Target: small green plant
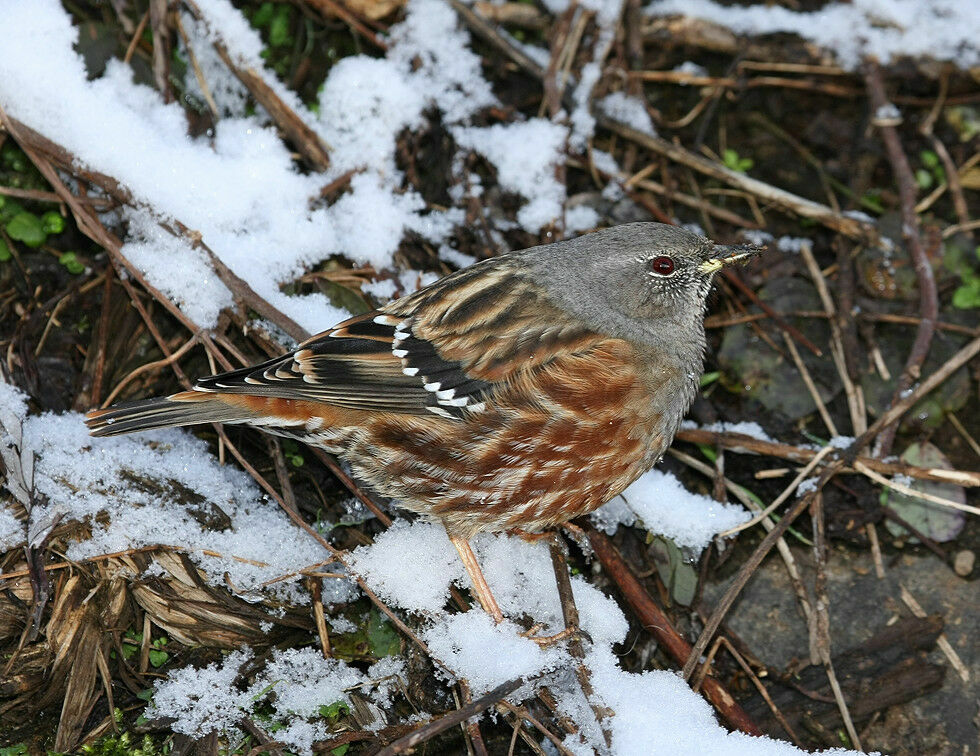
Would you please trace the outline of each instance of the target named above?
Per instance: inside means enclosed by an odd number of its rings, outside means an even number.
[[[880,188],[872,187],[867,190],[862,196],[860,200],[861,205],[879,214],[884,213],[884,207],[881,200],[882,191]]]
[[[160,636],[151,642],[148,656],[150,664],[155,668],[163,666],[169,659],[169,654],[164,649],[168,641],[167,636]],[[143,642],[143,634],[132,631],[127,631],[122,640],[122,650],[124,658],[128,660],[138,654]]]
[[[727,147],[722,153],[723,164],[729,169],[739,173],[745,173],[754,166],[754,161],[750,158],[746,158],[740,157],[737,151]]]
[[[980,307],[980,266],[972,265],[968,259],[969,253],[957,245],[948,243],[944,260],[945,267],[960,278],[961,284],[954,292],[952,302],[953,306],[959,309],[970,309]],[[980,264],[980,245],[973,249],[973,255]]]
[[[59,257],[59,263],[64,266],[69,273],[76,275],[83,273],[85,270],[85,265],[79,261],[75,252],[71,251],[63,252]]]
[[[282,441],[282,447],[284,455],[289,462],[296,468],[302,467],[305,463],[305,459],[300,452],[300,446],[294,441],[286,439]]]
[[[60,214],[54,211],[48,211],[39,215],[24,208],[19,202],[0,195],[0,222],[10,239],[18,241],[31,248],[38,248],[47,242],[49,236],[62,233],[65,229],[65,221]],[[0,262],[11,259],[11,252],[5,240],[0,243]]]
[[[79,753],[88,756],[157,756],[163,753],[150,735],[144,735],[141,740],[123,728],[119,733],[112,733],[92,743],[81,746]],[[112,713],[117,726],[121,728],[123,724],[123,712],[117,708]]]
[[[940,162],[939,156],[933,151],[929,150],[925,150],[920,153],[921,168],[917,169],[915,174],[916,182],[920,189],[925,190],[930,188],[935,184],[943,184],[946,180],[946,176],[945,171]]]

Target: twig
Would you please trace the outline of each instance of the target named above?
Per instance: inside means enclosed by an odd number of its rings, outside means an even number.
[[[875,472],[862,463],[858,461],[854,464],[854,468],[879,484],[905,495],[936,504],[948,508],[973,514],[980,515],[980,508],[914,489],[909,486],[887,478]]]
[[[852,744],[858,750],[863,750],[848,707],[835,672],[831,654],[829,609],[830,605],[826,582],[826,551],[825,526],[822,494],[818,493],[811,501],[811,516],[814,539],[813,550],[816,567],[814,580],[815,610],[810,631],[811,659],[814,663],[823,663],[831,689]]]
[[[194,346],[198,343],[199,335],[194,333],[189,340],[177,350],[162,359],[140,365],[123,378],[100,405],[104,407],[109,405],[131,381],[141,374],[165,367],[181,357]]]
[[[793,554],[784,538],[779,538],[776,544],[776,548],[784,562],[789,577],[804,617],[809,622],[812,612],[808,595],[804,586],[800,572]],[[749,494],[748,490],[727,478],[723,479],[725,487],[749,509],[758,512],[762,509]],[[713,469],[705,463],[675,449],[671,449],[669,453],[677,459],[705,476],[712,477]],[[761,520],[764,528],[768,531],[775,527],[775,523],[770,516]]]
[[[896,386],[891,403],[895,403],[920,375],[922,365],[928,354],[938,317],[938,295],[933,271],[920,237],[918,216],[915,211],[916,197],[916,185],[913,173],[902,146],[896,127],[886,123],[876,123],[886,148],[900,195],[903,234],[917,277],[919,289],[919,312],[922,318],[919,324],[914,342]],[[876,112],[889,105],[880,69],[876,60],[872,59],[867,62],[864,74],[872,108]],[[876,456],[888,456],[897,428],[886,424],[876,442]]]
[[[838,259],[840,273],[838,279],[842,307],[837,309],[823,273],[820,269],[813,254],[810,243],[801,245],[801,255],[821,299],[831,328],[831,354],[844,388],[851,417],[852,429],[855,434],[863,433],[867,426],[863,394],[860,384],[852,379],[853,372],[852,362],[848,361],[848,353],[855,354],[855,344],[851,344],[851,350],[845,349],[845,329],[851,321],[847,316],[851,308],[850,303],[852,298],[853,280],[851,273],[850,257],[841,244]],[[849,342],[854,341],[854,334],[847,330]]]
[[[807,446],[798,446],[765,440],[739,433],[724,431],[715,431],[697,428],[682,428],[676,433],[675,440],[705,445],[721,444],[724,448],[738,453],[759,454],[802,462],[810,460],[818,453],[817,449]],[[917,467],[901,463],[886,462],[872,457],[860,456],[855,459],[869,468],[883,474],[894,475],[906,475],[913,478],[954,484],[966,487],[980,487],[980,472]],[[842,469],[841,472],[859,472],[850,465]]]
[[[155,83],[165,102],[169,103],[173,101],[173,93],[170,83],[170,61],[171,53],[170,30],[168,24],[168,0],[149,0],[150,25],[153,38],[153,71]]]
[[[335,15],[340,18],[359,33],[373,45],[383,52],[387,52],[389,46],[382,40],[355,15],[340,3],[333,0],[307,0],[325,19]]]
[[[772,503],[749,521],[719,533],[718,537],[724,538],[752,527],[769,516],[774,510],[794,493],[800,484],[827,455],[833,451],[833,447],[824,446],[797,475],[791,483],[774,499]]]
[[[591,682],[591,674],[584,662],[585,654],[581,638],[578,633],[580,627],[578,611],[574,599],[566,554],[566,548],[559,531],[555,531],[548,543],[564,620],[565,628],[573,631],[568,644],[569,652],[577,661],[575,673],[583,693],[594,713],[607,747],[612,748],[612,736],[606,721],[610,711],[595,700],[595,692]]]
[[[871,549],[872,557],[875,568],[876,577],[880,580],[885,578],[885,574],[884,565],[880,543],[878,538],[876,526],[872,521],[865,524],[865,531],[868,538]]]
[[[524,684],[524,680],[519,678],[501,684],[483,696],[441,717],[430,722],[408,735],[395,741],[380,751],[377,756],[392,756],[409,752],[413,748],[450,728],[454,727],[479,714],[499,702]]]
[[[818,389],[808,369],[802,359],[792,339],[784,332],[783,337],[788,349],[804,383],[814,402],[817,410],[823,422],[832,438],[840,435],[826,407]]]
[[[598,116],[598,124],[612,131],[674,161],[740,189],[778,207],[812,219],[849,237],[869,241],[877,240],[877,232],[872,224],[834,212],[830,207],[804,198],[735,171],[664,139],[641,132],[606,116]]]

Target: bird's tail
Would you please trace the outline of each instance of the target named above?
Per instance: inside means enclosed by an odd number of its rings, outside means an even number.
[[[110,436],[151,429],[215,422],[227,423],[242,422],[254,418],[255,413],[242,406],[235,406],[218,395],[195,391],[185,391],[170,396],[117,405],[108,408],[90,411],[86,417],[86,424],[93,436]]]

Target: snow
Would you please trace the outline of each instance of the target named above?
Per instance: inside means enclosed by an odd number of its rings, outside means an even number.
[[[683,421],[680,427],[687,429],[695,429],[699,428],[706,431],[717,433],[735,433],[749,436],[758,440],[769,442],[774,441],[757,422],[753,421],[727,422],[717,422],[707,425],[699,426],[692,421]]]
[[[74,560],[159,544],[183,551],[207,574],[211,585],[225,585],[225,574],[245,597],[264,582],[324,561],[323,549],[288,520],[274,503],[264,500],[254,481],[236,468],[220,465],[208,452],[206,443],[181,430],[163,430],[122,437],[91,438],[80,413],[24,417],[23,399],[6,388],[5,417],[15,416],[23,420],[23,448],[37,457],[33,482],[45,503],[33,507],[29,518],[33,527],[62,513],[66,520],[86,521],[93,531],[89,539],[71,542],[65,556]],[[304,600],[297,575],[270,585],[265,591],[285,599]],[[335,601],[350,594],[348,582],[331,578],[323,588]],[[226,515],[230,525],[222,530],[201,523],[195,514],[206,522],[210,515]],[[23,524],[18,535],[10,530],[9,537],[23,539]],[[5,512],[0,525],[6,524],[10,512]]]
[[[15,517],[12,509],[5,508],[0,510],[0,552],[5,552],[26,541],[26,532],[24,524]]]
[[[566,195],[565,186],[557,181],[555,168],[561,160],[568,135],[568,128],[544,119],[536,118],[510,124],[496,124],[488,128],[474,127],[453,129],[453,136],[461,147],[472,149],[486,158],[496,169],[498,182],[502,188],[521,195],[528,200],[518,211],[517,220],[525,230],[534,233],[560,216]]]
[[[833,52],[842,67],[855,71],[867,55],[885,62],[901,57],[922,57],[953,62],[964,70],[980,63],[980,51],[976,31],[980,26],[980,4],[961,0],[852,0],[848,2],[832,2],[813,12],[798,12],[776,5],[755,4],[748,6],[721,4],[712,0],[654,0],[645,9],[648,14],[658,16],[676,14],[699,18],[728,27],[737,34],[755,35],[783,32],[794,33]]]
[[[622,91],[609,94],[596,103],[598,108],[606,115],[636,130],[655,137],[656,133],[650,117],[642,100],[638,97],[628,95]]]
[[[351,707],[348,690],[356,687],[363,690],[376,680],[404,674],[404,664],[397,660],[383,659],[371,667],[367,675],[339,660],[323,658],[319,651],[311,648],[276,650],[248,688],[234,684],[244,666],[254,656],[249,648],[244,648],[231,653],[220,663],[213,663],[202,669],[187,667],[170,672],[168,679],[157,684],[145,716],[173,718],[172,730],[198,738],[211,733],[221,734],[233,730],[243,716],[255,714],[265,703],[272,707],[271,717],[281,726],[274,731],[276,740],[284,742],[299,754],[312,754],[314,741],[326,739],[330,734],[324,721],[309,721],[320,709],[339,702]],[[390,698],[395,681],[390,680],[378,686],[370,697],[377,703],[383,703]]]
[[[0,43],[0,102],[8,114],[66,147],[84,165],[115,178],[135,199],[122,215],[131,226],[122,251],[200,327],[213,327],[222,308],[232,305],[231,294],[210,267],[204,253],[158,227],[158,221],[176,219],[199,233],[218,257],[268,301],[312,333],[348,316],[321,296],[287,295],[280,288],[312,265],[335,253],[381,269],[394,267],[393,256],[405,232],[413,231],[438,245],[464,217],[460,209],[429,213],[418,194],[400,188],[402,178],[394,163],[395,138],[402,129],[421,126],[425,109],[436,106],[449,124],[463,124],[473,113],[496,102],[453,12],[440,0],[414,0],[404,22],[392,29],[388,58],[349,57],[335,64],[322,90],[317,118],[262,65],[260,38],[227,0],[202,0],[198,4],[208,23],[189,22],[195,55],[209,73],[223,69],[204,42],[219,28],[233,60],[256,71],[330,147],[331,167],[326,174],[301,174],[264,113],[243,118],[239,90],[228,71],[216,75],[215,96],[224,114],[210,137],[187,137],[185,112],[176,104],[164,105],[154,90],[134,83],[130,69],[120,61],[111,61],[102,77],[89,82],[81,57],[72,49],[79,33],[56,0],[22,3],[0,0],[5,28],[19,29]],[[329,208],[316,202],[321,187],[351,168],[363,171],[351,181],[351,190]],[[553,220],[559,216],[564,193],[547,187],[545,204]]]
[[[688,491],[673,475],[654,469],[644,474],[620,495],[621,505],[616,499],[593,513],[593,521],[610,535],[620,523],[630,525],[638,519],[647,530],[669,537],[679,546],[699,550],[707,546],[716,534],[736,526],[750,519],[750,514],[740,506],[715,500],[709,497]]]
[[[474,695],[478,696],[509,680],[534,676],[546,670],[556,668],[563,660],[564,654],[558,646],[546,651],[530,640],[519,636],[519,628],[508,621],[497,626],[490,616],[481,611],[471,611],[461,614],[449,615],[425,631],[422,636],[434,657],[439,659],[458,676],[468,680]]]

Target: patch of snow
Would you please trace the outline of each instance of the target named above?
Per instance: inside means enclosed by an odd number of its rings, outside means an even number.
[[[689,492],[675,477],[659,470],[651,470],[643,475],[622,493],[622,498],[647,529],[670,538],[679,546],[695,549],[701,549],[708,545],[713,537],[718,533],[736,526],[750,519],[750,513],[738,505],[716,501],[706,496]]]
[[[980,4],[958,0],[852,0],[848,2],[832,2],[813,12],[798,12],[776,5],[754,4],[749,6],[721,4],[712,0],[654,0],[645,9],[648,14],[656,16],[676,14],[700,18],[727,27],[738,34],[757,35],[784,32],[793,33],[835,53],[840,65],[854,71],[868,55],[886,62],[905,56],[949,60],[964,70],[980,64],[980,47],[976,33],[980,25]]]
[[[509,124],[495,124],[489,127],[460,127],[452,130],[453,136],[461,147],[472,149],[483,156],[496,168],[498,181],[502,189],[522,195],[528,201],[518,210],[517,220],[525,230],[535,233],[561,216],[567,188],[556,180],[555,168],[562,161],[568,133],[568,128],[543,119],[535,118],[527,121]]]
[[[599,100],[596,104],[600,111],[606,115],[638,131],[653,136],[657,134],[644,103],[639,97],[628,95],[624,92],[620,91],[610,94]]]

